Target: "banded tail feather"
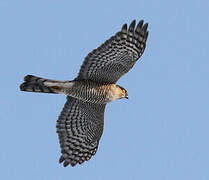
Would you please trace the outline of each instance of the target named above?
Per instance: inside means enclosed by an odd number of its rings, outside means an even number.
[[[20,90],[23,91],[31,92],[48,93],[62,93],[62,89],[64,84],[70,81],[61,81],[51,80],[35,76],[31,75],[28,75],[24,77],[24,81],[20,86]]]

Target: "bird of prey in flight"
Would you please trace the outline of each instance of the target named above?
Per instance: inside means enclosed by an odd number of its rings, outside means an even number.
[[[126,23],[122,27],[122,29],[96,49],[89,53],[85,58],[77,77],[73,80],[69,81],[62,81],[46,79],[31,75],[24,76],[24,81],[20,86],[21,91],[45,93],[63,94],[67,95],[67,101],[57,121],[56,125],[61,151],[61,156],[59,160],[65,167],[69,165],[74,166],[90,159],[97,151],[100,139],[103,133],[104,121],[104,113],[106,104],[112,101],[123,98],[128,98],[127,91],[122,87],[116,84],[119,79],[133,67],[136,62],[142,55],[145,49],[148,35],[147,26],[148,28],[148,23],[144,23],[144,20],[139,21],[137,25],[135,20],[133,20],[128,28]]]

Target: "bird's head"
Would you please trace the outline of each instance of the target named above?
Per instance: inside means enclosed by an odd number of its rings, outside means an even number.
[[[117,87],[119,94],[119,99],[124,98],[128,99],[128,94],[126,89],[118,85],[115,86]]]

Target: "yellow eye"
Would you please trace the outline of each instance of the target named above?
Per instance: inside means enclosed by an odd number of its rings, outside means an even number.
[[[122,90],[125,95],[126,91],[126,90],[124,89]]]

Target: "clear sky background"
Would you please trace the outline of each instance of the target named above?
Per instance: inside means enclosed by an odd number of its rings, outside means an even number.
[[[115,1],[111,0],[99,1],[39,0],[0,0],[0,81],[1,85],[0,102],[0,140],[1,144],[0,153],[0,179],[60,180],[64,179],[83,180],[105,180],[109,179],[132,180],[209,180],[209,10],[209,0],[174,1],[164,0],[143,0]],[[122,99],[107,105],[105,116],[105,129],[101,139],[98,152],[90,161],[78,166],[64,168],[58,162],[60,151],[56,129],[56,120],[66,100],[64,95],[24,93],[19,91],[19,86],[24,76],[30,74],[53,79],[73,79],[77,74],[84,57],[93,49],[120,30],[124,23],[129,23],[134,19],[149,22],[149,36],[146,49],[142,57],[130,72],[123,77],[118,83],[127,89],[130,100]]]

